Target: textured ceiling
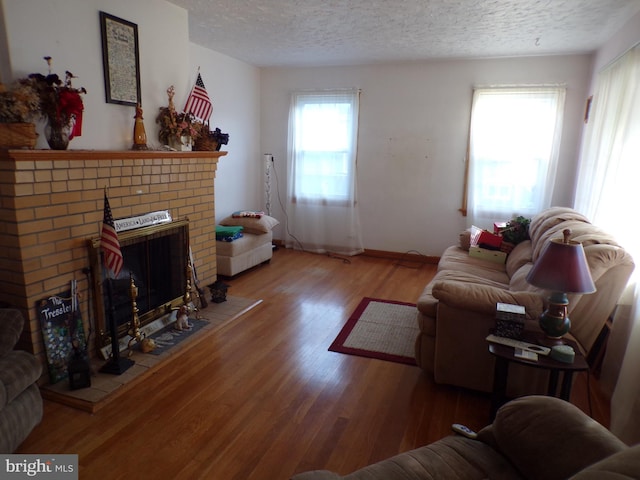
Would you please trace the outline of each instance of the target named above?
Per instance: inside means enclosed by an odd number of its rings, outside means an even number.
[[[190,41],[256,66],[342,65],[447,58],[468,58],[583,53],[594,51],[622,27],[627,20],[640,10],[640,0],[169,0],[189,11]]]

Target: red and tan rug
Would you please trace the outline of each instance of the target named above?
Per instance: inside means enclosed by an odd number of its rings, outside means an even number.
[[[414,352],[414,344],[419,331],[416,319],[416,305],[409,303],[377,299],[365,297],[354,311],[341,331],[329,348],[330,351],[408,364],[415,365]]]

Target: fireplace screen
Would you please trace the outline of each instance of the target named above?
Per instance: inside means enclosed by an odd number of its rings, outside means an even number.
[[[118,338],[126,337],[132,318],[132,302],[130,287],[132,278],[139,290],[136,300],[141,327],[166,314],[181,304],[186,286],[187,264],[189,252],[188,221],[182,220],[119,233],[119,239],[123,256],[123,267],[117,278],[111,280],[111,295],[109,295],[107,272],[103,265],[99,238],[92,239],[90,248],[94,275],[94,283],[93,287],[98,349],[110,344],[109,313],[111,299],[115,322],[118,327]]]

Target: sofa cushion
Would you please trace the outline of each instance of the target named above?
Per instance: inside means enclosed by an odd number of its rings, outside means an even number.
[[[452,435],[426,446],[400,454],[375,464],[370,465],[350,474],[342,476],[326,471],[307,472],[294,476],[292,480],[326,480],[333,479],[356,480],[401,480],[453,479],[482,480],[490,478],[496,480],[513,480],[524,479],[507,460],[489,446],[481,442]]]
[[[561,480],[569,478],[590,465],[627,448],[625,444],[594,420],[585,415],[574,405],[554,397],[545,397],[531,396],[517,399],[501,407],[492,426],[492,432],[499,450],[529,479]]]
[[[436,283],[444,281],[460,282],[472,285],[481,285],[501,289],[506,291],[509,287],[500,281],[496,281],[461,270],[442,270],[437,272],[432,281],[427,284],[417,302],[417,309],[422,313],[430,317],[436,318],[438,301],[433,295],[433,287]]]
[[[536,292],[540,294],[546,296],[545,291],[527,282],[526,278],[528,274],[533,267],[533,263],[527,263],[519,268],[513,275],[510,280],[509,287],[510,291],[517,291]]]
[[[615,266],[624,265],[629,263],[629,254],[623,248],[613,246],[609,244],[593,244],[585,246],[585,253],[593,281],[596,283]]]
[[[33,355],[24,351],[15,350],[10,352],[0,359],[0,383],[3,385],[0,388],[0,410],[12,401],[23,391],[38,380],[42,371],[42,366],[38,359]]]
[[[453,246],[446,249],[440,259],[438,266],[438,271],[451,271],[463,273],[470,276],[470,279],[476,279],[500,283],[506,287],[510,281],[505,269],[505,265],[469,256],[469,253],[456,246]]]
[[[9,309],[0,309],[0,357],[2,357],[13,349],[17,343],[21,334],[24,322],[22,314],[19,310],[7,308]]]
[[[466,282],[452,281],[438,281],[433,284],[432,293],[433,297],[441,302],[459,309],[482,313],[495,317],[496,303],[506,303],[524,306],[528,319],[534,319],[543,311],[543,298],[536,293],[516,292],[480,284],[470,284]]]
[[[27,437],[36,425],[41,421],[43,414],[43,403],[38,386],[34,383],[25,390],[12,402],[4,409],[0,411],[0,454],[13,453],[16,449]]]
[[[640,479],[640,444],[617,453],[588,467],[572,477],[570,480],[611,480]]]
[[[568,207],[551,207],[534,216],[531,220],[529,227],[529,236],[534,246],[543,241],[542,236],[546,234],[549,230],[554,230],[554,236],[558,225],[567,221],[580,222],[590,224],[589,220],[582,214]],[[536,251],[534,257],[536,258],[540,251]]]
[[[525,240],[514,247],[507,257],[505,270],[510,279],[522,266],[532,262],[532,245],[530,240]]]

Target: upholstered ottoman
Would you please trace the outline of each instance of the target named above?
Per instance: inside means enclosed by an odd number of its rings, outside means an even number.
[[[269,233],[257,234],[244,233],[242,237],[229,242],[221,241],[216,241],[217,275],[232,276],[262,263],[267,262],[272,258],[272,231],[267,232]]]
[[[269,261],[273,254],[272,240],[273,240],[272,228],[280,223],[275,219],[261,212],[239,211],[223,219],[219,224],[224,227],[242,227],[242,236],[231,241],[216,241],[217,275],[233,276],[255,266]]]

